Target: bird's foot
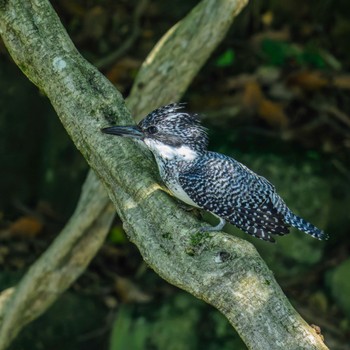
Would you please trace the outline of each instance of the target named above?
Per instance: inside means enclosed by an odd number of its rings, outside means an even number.
[[[218,232],[222,230],[226,223],[225,219],[219,218],[220,220],[219,224],[215,226],[204,226],[200,228],[200,231],[201,233],[206,232]]]

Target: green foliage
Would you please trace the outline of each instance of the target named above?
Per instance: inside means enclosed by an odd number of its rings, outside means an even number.
[[[123,229],[121,225],[119,226],[113,226],[108,236],[108,240],[113,243],[118,244],[122,244],[128,242],[127,238]]]
[[[225,67],[230,66],[234,63],[235,59],[235,53],[233,49],[229,48],[216,59],[215,64],[218,67]]]
[[[269,64],[277,66],[282,66],[290,61],[294,61],[298,65],[302,67],[312,67],[320,69],[326,68],[328,65],[325,59],[323,52],[318,48],[311,46],[302,47],[296,44],[283,41],[279,41],[270,39],[266,39],[262,41],[261,48],[267,62]]]
[[[167,298],[161,303],[156,303],[147,306],[123,305],[120,308],[114,323],[110,339],[110,345],[109,350],[122,350],[126,349],[141,350],[146,350],[151,349],[158,350],[191,350],[200,349],[213,350],[219,348],[223,350],[228,349],[242,350],[246,349],[239,337],[237,336],[228,322],[221,314],[190,295],[185,293],[179,292],[171,298]]]
[[[150,328],[149,324],[147,324],[145,320],[142,316],[136,319],[133,318],[130,308],[124,305],[120,307],[115,322],[114,322],[110,339],[110,350],[127,349],[141,350],[146,348],[146,343]]]
[[[190,298],[183,294],[179,294],[174,298],[172,303],[166,303],[154,311],[154,321],[142,315],[136,316],[133,311],[133,306],[122,305],[113,326],[110,343],[110,350],[122,350],[126,349],[145,350],[150,348],[157,349],[179,350],[194,349],[196,345],[196,337],[192,335],[193,329],[193,325],[198,321],[199,311],[191,303]]]
[[[335,301],[342,309],[348,318],[350,320],[350,281],[349,277],[350,273],[350,260],[349,258],[343,262],[338,266],[331,272],[327,281],[330,289]]]

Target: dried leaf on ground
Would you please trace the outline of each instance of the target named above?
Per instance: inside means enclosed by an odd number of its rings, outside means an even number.
[[[301,89],[308,90],[318,90],[324,88],[328,86],[330,82],[329,78],[325,76],[322,72],[318,71],[302,70],[291,74],[287,79],[287,85],[300,87]]]
[[[43,229],[43,224],[38,218],[31,216],[25,216],[21,217],[11,224],[8,230],[12,235],[23,236],[21,237],[31,238],[35,237],[41,233]]]
[[[137,285],[130,280],[126,278],[121,277],[117,276],[115,282],[115,289],[118,295],[123,302],[129,303],[133,302],[144,303],[151,301],[152,297],[151,295],[147,294],[141,290],[140,289]]]
[[[283,107],[279,104],[265,97],[263,92],[260,86],[256,81],[247,83],[243,92],[243,96],[242,101],[244,106],[249,110],[256,113],[270,125],[274,127],[278,127],[283,128],[288,125],[288,118],[284,111]]]
[[[350,89],[350,75],[348,74],[342,74],[344,75],[335,76],[333,79],[333,85],[336,87],[340,89]]]

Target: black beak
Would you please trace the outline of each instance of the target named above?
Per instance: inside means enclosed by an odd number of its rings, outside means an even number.
[[[141,139],[144,136],[143,133],[139,127],[135,125],[136,126],[114,126],[101,129],[102,133],[108,134],[126,137],[137,139]]]

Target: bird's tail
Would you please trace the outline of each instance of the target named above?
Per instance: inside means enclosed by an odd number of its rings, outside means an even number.
[[[328,235],[323,231],[318,228],[312,224],[308,222],[302,218],[289,211],[285,216],[284,219],[286,223],[298,229],[299,230],[311,235],[311,236],[320,240],[324,240],[328,239]]]

